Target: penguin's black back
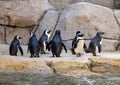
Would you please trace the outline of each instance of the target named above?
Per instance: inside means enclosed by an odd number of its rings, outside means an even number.
[[[40,45],[39,47],[38,41],[35,35],[35,33],[31,38],[30,36],[29,43],[29,47],[30,53],[34,55],[36,52],[38,54],[40,50]]]
[[[96,51],[96,45],[98,48],[101,44],[100,43],[102,39],[101,35],[105,34],[103,33],[105,32],[98,32],[96,35],[91,41],[87,50],[86,51],[87,53],[92,52],[92,53]]]
[[[45,42],[45,44],[48,38],[48,36],[44,34],[40,37],[39,41],[39,45],[42,46],[43,46],[44,41]]]
[[[72,47],[73,47],[77,39],[77,35],[82,32],[78,31],[77,31],[75,36],[72,42]]]
[[[18,48],[18,47],[20,44],[19,39],[18,41],[16,37],[18,36],[15,36],[15,37],[11,43],[10,46],[9,51],[10,55],[14,55],[17,56]]]
[[[57,32],[53,38],[51,46],[52,53],[56,55],[56,57],[59,57],[62,50],[62,44],[61,46],[62,40],[59,32],[58,30],[58,34]]]

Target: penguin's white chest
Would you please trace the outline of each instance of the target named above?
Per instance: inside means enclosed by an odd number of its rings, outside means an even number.
[[[46,50],[46,44],[44,40],[43,44],[44,46],[44,50]]]
[[[47,41],[49,41],[51,35],[50,34],[46,34],[48,37]]]
[[[96,53],[99,53],[99,50],[97,45],[96,48]],[[102,40],[104,39],[101,39],[100,44],[101,46],[102,44]]]
[[[100,53],[98,51],[98,46],[96,46],[96,53]]]
[[[102,40],[101,38],[100,45],[102,45],[103,38]]]
[[[76,46],[75,51],[76,54],[80,53],[84,53],[83,52],[84,40],[79,40],[77,44],[77,48]]]

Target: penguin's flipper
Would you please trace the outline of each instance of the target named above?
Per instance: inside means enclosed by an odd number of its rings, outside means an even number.
[[[47,48],[49,52],[50,50],[50,46],[52,43],[52,41],[51,41],[47,44],[46,49],[47,51]]]
[[[74,38],[72,42],[72,48],[74,46],[76,42],[76,38]]]
[[[101,45],[99,43],[98,48],[99,53],[101,53]]]
[[[64,48],[64,49],[67,54],[67,50],[65,45],[63,44],[65,43],[61,43],[61,44]]]
[[[87,50],[87,46],[84,42],[84,47],[83,45],[84,50]]]
[[[19,50],[20,50],[22,57],[23,55],[23,51],[21,47],[22,46],[19,46]]]
[[[48,42],[48,41],[45,42],[46,46],[46,50],[49,43]]]

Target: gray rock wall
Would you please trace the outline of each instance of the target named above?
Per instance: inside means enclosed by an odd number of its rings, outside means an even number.
[[[68,6],[75,3],[82,2],[87,2],[95,4],[100,5],[111,8],[113,7],[114,0],[49,0],[50,3],[54,6],[56,10],[62,10]],[[116,1],[116,3],[117,3],[117,2]]]
[[[59,10],[52,4],[55,3],[59,3],[59,2],[63,3],[63,2],[63,1],[55,0],[57,1],[47,0],[38,0],[36,1],[32,0],[29,0],[25,1],[1,1],[0,4],[0,43],[5,44],[10,44],[10,43],[15,35],[19,35],[19,36],[23,37],[21,44],[23,44],[27,45],[30,31],[36,31],[37,38],[39,39],[39,38],[45,29],[49,29],[53,30],[52,35],[56,29],[60,29],[61,30],[62,38],[64,41],[64,42],[68,49],[72,48],[71,47],[71,41],[74,37],[76,31],[80,30],[81,32],[85,34],[85,38],[88,39],[90,39],[94,37],[98,31],[104,31],[105,33],[105,37],[104,35],[105,40],[103,40],[103,51],[115,51],[118,41],[117,41],[120,35],[120,14],[119,10],[113,10],[109,8],[98,5],[83,2],[79,3],[81,2],[78,3],[79,0],[69,1],[71,0],[64,1],[64,2],[65,3],[69,2],[68,6],[66,5],[64,9],[65,10],[57,11],[55,9]],[[112,0],[109,1],[105,0],[106,3],[112,3]],[[86,40],[86,42],[88,46],[89,41]],[[55,5],[59,7],[62,5]],[[91,2],[93,1],[95,0],[91,0]],[[103,2],[102,0],[100,1]],[[74,2],[75,4],[72,3]]]

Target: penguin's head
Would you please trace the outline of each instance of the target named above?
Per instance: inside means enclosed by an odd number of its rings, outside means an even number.
[[[106,33],[102,32],[97,32],[96,36],[103,37],[103,35]]]
[[[14,39],[15,39],[19,40],[23,38],[19,36],[15,36]]]
[[[56,30],[55,32],[55,36],[56,34],[60,35],[61,34],[60,30]]]
[[[30,37],[35,37],[36,35],[32,32],[30,32]]]
[[[84,34],[78,34],[77,36],[77,40],[84,39]]]
[[[77,30],[76,35],[82,32],[78,31]]]
[[[45,30],[44,33],[45,34],[47,35],[50,34],[51,30]]]

